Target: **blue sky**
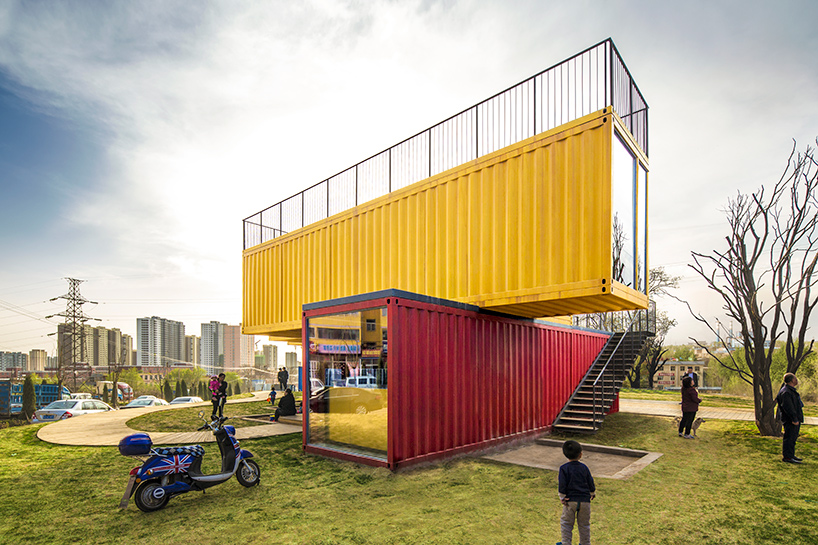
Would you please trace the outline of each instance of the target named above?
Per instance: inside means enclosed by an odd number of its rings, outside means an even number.
[[[0,6],[0,350],[53,349],[52,326],[38,319],[64,308],[47,300],[67,292],[66,275],[86,279],[82,294],[101,304],[85,308],[103,324],[134,335],[136,317],[154,315],[184,321],[190,334],[210,319],[238,324],[241,314],[241,220],[607,37],[612,37],[651,107],[651,263],[685,276],[678,294],[709,316],[720,307],[686,269],[691,250],[714,249],[726,232],[721,209],[737,190],[750,191],[779,177],[795,137],[801,150],[818,136],[818,39],[814,30],[818,4],[809,1],[672,3],[623,1],[535,2],[435,1],[178,2],[5,2]],[[669,336],[673,343],[701,333],[678,304],[663,303],[680,324]],[[321,159],[313,159],[316,139],[322,144]]]

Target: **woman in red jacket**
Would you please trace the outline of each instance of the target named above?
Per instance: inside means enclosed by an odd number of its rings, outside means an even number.
[[[679,436],[689,439],[696,438],[690,434],[692,425],[701,400],[696,389],[693,385],[693,379],[688,376],[682,380],[681,399],[681,404],[683,416],[680,422],[678,432]]]

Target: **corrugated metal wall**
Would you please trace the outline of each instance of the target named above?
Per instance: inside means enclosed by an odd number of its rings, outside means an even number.
[[[611,144],[613,125],[621,122],[605,109],[299,230],[244,251],[243,324],[245,333],[299,336],[302,304],[391,288],[395,288],[531,317],[549,316],[639,307],[647,304],[646,296],[611,282]]]
[[[399,299],[397,304],[389,305],[389,463],[392,468],[451,455],[464,450],[483,448],[495,443],[514,439],[550,426],[606,342],[607,335],[586,331],[539,324],[533,322]]]

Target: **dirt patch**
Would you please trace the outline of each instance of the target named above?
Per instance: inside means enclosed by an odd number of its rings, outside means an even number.
[[[660,457],[660,453],[581,443],[583,448],[582,462],[587,465],[595,477],[615,479],[625,479],[633,475]],[[563,441],[550,439],[538,439],[535,443],[512,448],[502,452],[486,456],[482,458],[518,465],[556,471],[567,461],[562,452]]]

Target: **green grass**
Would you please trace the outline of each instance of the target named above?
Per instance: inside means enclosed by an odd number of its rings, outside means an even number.
[[[703,400],[702,407],[718,407],[731,408],[754,409],[754,402],[752,398],[733,395],[708,393],[699,391],[699,397]],[[620,397],[624,399],[633,399],[658,400],[679,402],[681,398],[679,391],[654,390],[642,389],[623,388],[620,392]],[[805,403],[804,412],[805,416],[818,416],[818,405],[811,403]]]
[[[198,406],[152,412],[135,418],[128,421],[128,426],[134,429],[150,432],[184,432],[195,431],[202,423],[198,416],[199,411],[205,411],[205,418],[209,417],[212,411],[212,406]],[[258,425],[264,424],[264,422],[253,422],[240,419],[240,416],[264,414],[271,414],[275,412],[267,401],[257,401],[244,403],[226,404],[224,408],[224,415],[230,418],[229,424],[239,427]]]
[[[194,431],[202,424],[198,416],[199,411],[204,411],[206,419],[212,413],[212,405],[177,408],[152,412],[127,421],[130,428],[150,432],[185,432]],[[253,401],[255,402],[229,403],[224,406],[223,414],[230,419],[229,424],[237,427],[243,427],[269,424],[269,422],[252,421],[243,420],[239,417],[245,416],[274,413],[274,407],[266,401]],[[250,397],[249,393],[231,397],[229,399],[238,399]],[[296,400],[300,400],[301,392],[293,392]],[[276,401],[276,407],[281,397],[280,395]]]
[[[234,479],[205,493],[191,493],[172,499],[164,510],[145,515],[132,504],[122,512],[117,507],[134,461],[119,455],[115,447],[71,447],[46,444],[36,438],[37,425],[0,430],[0,486],[6,501],[0,503],[0,543],[184,543],[394,544],[553,543],[559,541],[559,505],[555,472],[465,458],[397,473],[302,454],[300,434],[242,441],[242,447],[254,453],[262,471],[261,486],[245,490]],[[780,463],[780,440],[757,437],[752,423],[709,421],[699,430],[699,441],[678,439],[670,419],[621,413],[610,416],[599,434],[585,441],[662,452],[661,458],[628,480],[597,479],[598,496],[593,505],[592,525],[595,542],[610,545],[663,544],[667,545],[787,543],[793,545],[818,543],[818,525],[813,524],[818,501],[818,428],[805,426],[796,451],[811,463],[799,466]],[[210,445],[206,459],[212,468],[216,452]]]

